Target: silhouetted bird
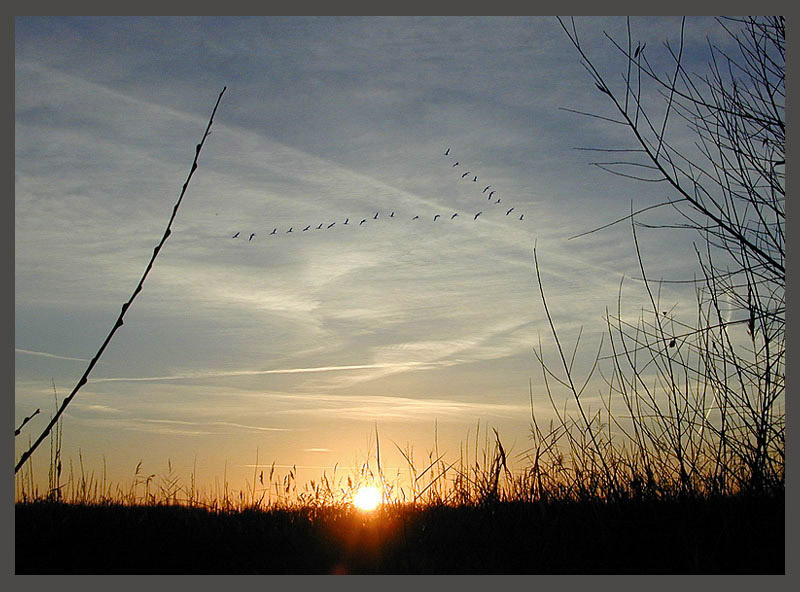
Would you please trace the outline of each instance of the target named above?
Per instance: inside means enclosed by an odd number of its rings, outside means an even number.
[[[396,212],[392,211],[392,214],[391,212],[390,217],[394,217],[394,213]]]
[[[435,222],[439,216],[440,218],[440,215],[438,214],[436,214],[433,219]]]
[[[272,232],[269,234],[272,235],[276,234],[277,230],[277,228],[274,228]]]
[[[373,216],[373,219],[377,219],[379,215],[379,212],[375,212],[377,213]]]
[[[449,155],[450,151],[450,149],[449,146],[444,154],[445,155]]]
[[[501,198],[498,198],[495,202],[495,204],[497,204],[501,202]]]
[[[238,232],[231,238],[238,238],[240,234],[240,232]]]
[[[524,216],[524,214],[521,214],[519,220],[523,220]]]
[[[412,221],[420,218],[419,217],[418,215],[417,215],[413,217],[412,220]]]
[[[459,162],[457,162],[452,165],[454,167],[455,167],[459,165]]]
[[[488,199],[491,199],[492,195],[496,192],[494,190],[490,192],[488,196]]]
[[[462,174],[461,178],[463,178],[467,176],[470,172],[468,171],[463,174]]]
[[[322,223],[315,229],[321,229],[323,225]]]
[[[334,224],[335,226],[335,222],[327,226],[327,229],[330,229]]]
[[[477,176],[474,176],[473,182],[477,182]]]
[[[483,193],[485,193],[491,186],[492,185],[487,185],[489,186],[486,186],[482,192]]]
[[[307,231],[310,227],[310,225],[306,227],[302,230],[304,231]]]
[[[291,228],[286,232],[288,233],[292,233],[293,231],[293,227],[289,227]]]
[[[454,213],[451,217],[450,219],[452,220],[453,219],[457,216],[458,216],[458,213]]]
[[[345,225],[347,225],[349,221],[349,218],[347,218],[344,222]]]
[[[367,219],[362,219],[359,224],[359,226],[367,221],[365,220]]]
[[[481,210],[480,212],[476,213],[474,217],[474,220],[476,220],[478,216],[479,216],[483,213],[482,212]]]
[[[506,216],[508,216],[515,208],[513,207],[511,208],[506,212]]]
[[[249,238],[248,240],[251,241],[252,239],[255,235],[255,233],[252,233]]]

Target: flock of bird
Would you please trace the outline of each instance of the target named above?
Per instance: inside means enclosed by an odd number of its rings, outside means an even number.
[[[306,232],[312,230],[328,230],[334,227],[338,223],[335,221],[328,223],[321,223],[316,226],[310,224],[301,229],[298,226],[298,230],[293,226],[280,234],[299,233]],[[487,185],[481,193],[487,196],[487,200],[491,206],[495,206],[501,203],[501,197],[494,198],[495,190],[489,191],[493,186]],[[378,211],[369,218],[363,218],[356,225],[355,221],[351,222],[349,217],[344,220],[340,225],[347,225],[360,226],[368,222],[369,219],[373,220],[377,220],[382,212]],[[466,171],[461,175],[461,179],[468,179],[472,174],[472,182],[477,183],[479,177],[470,171]],[[485,212],[481,210],[475,213],[467,215],[467,217],[471,216],[474,222]],[[505,216],[509,216],[517,209],[512,206],[505,212]],[[460,216],[459,212],[455,212],[448,217],[451,221]],[[267,236],[278,235],[278,228],[276,226]],[[393,210],[386,218],[399,218]],[[432,221],[435,222],[443,216],[437,213],[433,217]],[[253,232],[249,234],[248,241],[252,241],[257,233]],[[240,238],[242,232],[237,232],[231,237],[234,239]],[[460,166],[460,162],[457,161],[452,164],[451,168],[455,168]],[[411,219],[411,221],[421,220],[419,215],[414,215]],[[450,148],[448,147],[443,154],[450,157]],[[518,220],[524,220],[524,214],[520,214]]]
[[[502,199],[498,197],[495,201],[493,197],[496,192],[497,191],[493,190],[488,193],[487,197],[488,201],[494,205],[500,204]],[[466,171],[461,176],[462,179],[467,178],[468,180],[469,175],[473,175],[472,182],[478,182],[478,176],[473,174],[471,171]],[[492,188],[492,185],[488,185],[482,190],[481,194],[486,194],[487,191]],[[512,207],[507,210],[505,215],[508,216],[517,208]],[[452,168],[459,167],[461,162],[457,161],[452,164]],[[444,154],[448,157],[450,154],[450,148],[447,148]],[[520,214],[519,220],[524,220],[524,214]]]

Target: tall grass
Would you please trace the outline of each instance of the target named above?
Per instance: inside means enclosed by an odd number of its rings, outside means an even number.
[[[645,207],[611,224],[630,219],[643,288],[635,300],[645,305],[633,321],[622,307],[622,284],[615,314],[606,312],[607,342],[599,346],[595,363],[580,386],[552,320],[540,281],[540,290],[560,363],[547,363],[541,345],[536,353],[544,371],[548,396],[552,387],[566,394],[576,419],[558,418],[574,462],[610,497],[640,492],[656,496],[728,495],[743,492],[759,495],[783,491],[785,484],[785,276],[785,20],[783,16],[716,19],[730,46],[724,50],[709,41],[707,70],[692,71],[683,56],[686,19],[681,20],[678,47],[664,46],[674,69],[669,75],[653,69],[654,48],[636,40],[628,18],[626,39],[606,37],[614,54],[621,60],[622,75],[606,75],[586,52],[574,21],[558,20],[595,86],[607,99],[614,118],[576,112],[620,125],[630,133],[623,148],[597,149],[626,156],[595,166],[638,182],[661,182],[670,194],[665,202]],[[675,281],[695,287],[696,318],[677,318],[661,298],[663,283],[650,280],[640,253],[637,228],[689,229],[694,231],[698,276]],[[580,398],[592,378],[599,377],[604,386],[603,409],[593,415]],[[673,224],[648,225],[634,218],[647,211],[667,205],[678,215]],[[689,130],[695,150],[677,137]],[[631,170],[647,171],[642,177]]]
[[[529,485],[543,498],[558,492],[561,496],[600,499],[703,497],[745,493],[773,495],[785,488],[785,457],[784,356],[782,339],[772,355],[759,348],[754,331],[747,332],[752,347],[743,349],[744,331],[736,335],[736,323],[724,322],[716,291],[697,290],[697,324],[687,327],[664,310],[658,290],[653,290],[639,258],[650,307],[643,309],[636,323],[626,320],[622,307],[621,286],[616,315],[606,313],[608,346],[601,341],[591,367],[580,381],[573,366],[579,346],[580,334],[570,354],[560,339],[547,303],[534,247],[534,259],[542,300],[560,364],[548,363],[542,341],[534,351],[542,369],[543,383],[556,418],[545,431],[532,413],[532,437],[534,445],[530,453]],[[600,397],[602,408],[593,411],[584,403],[586,390],[597,376],[605,391]],[[563,412],[556,402],[563,401]]]
[[[39,491],[34,482],[32,463],[15,477],[17,503],[47,500],[74,504],[179,505],[223,512],[308,508],[315,509],[351,506],[355,494],[364,484],[380,487],[385,505],[476,507],[506,502],[608,502],[624,500],[674,500],[689,496],[698,499],[752,492],[750,467],[745,461],[733,462],[736,443],[730,441],[735,433],[730,427],[724,432],[704,424],[695,404],[681,395],[682,407],[667,399],[660,403],[642,393],[610,393],[603,408],[593,412],[582,407],[579,390],[574,404],[582,411],[571,415],[564,400],[560,408],[552,384],[569,385],[568,381],[554,379],[544,363],[542,367],[554,417],[544,424],[534,407],[532,386],[530,442],[526,449],[510,456],[497,430],[479,425],[461,443],[457,459],[439,453],[437,432],[432,446],[418,459],[413,446],[393,444],[406,463],[405,471],[388,472],[381,462],[376,429],[376,451],[369,450],[357,467],[343,472],[337,465],[304,483],[298,482],[296,465],[283,472],[259,463],[258,449],[252,477],[236,489],[229,483],[226,462],[221,481],[217,478],[212,486],[198,487],[196,460],[190,474],[184,478],[168,458],[164,471],[145,472],[140,460],[128,482],[109,483],[105,476],[105,459],[101,476],[86,468],[81,451],[76,465],[70,458],[67,476],[61,474],[60,430],[51,434],[50,480],[47,492]],[[630,413],[629,426],[622,427],[622,418],[613,415],[611,397],[622,397]],[[783,471],[775,473],[770,489],[760,489],[761,494],[783,491]],[[777,457],[771,466],[778,471]],[[681,428],[684,421],[692,430]]]

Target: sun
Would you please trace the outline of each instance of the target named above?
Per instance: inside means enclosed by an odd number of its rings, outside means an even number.
[[[353,502],[356,507],[364,511],[371,511],[377,508],[381,502],[381,492],[376,486],[363,486],[358,491],[354,497]]]

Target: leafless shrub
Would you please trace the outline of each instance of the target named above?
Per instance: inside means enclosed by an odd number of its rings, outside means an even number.
[[[697,495],[771,491],[784,487],[785,419],[785,24],[783,17],[717,20],[738,50],[734,56],[709,43],[709,73],[688,72],[683,61],[685,19],[678,48],[665,45],[674,67],[666,76],[651,66],[644,43],[634,44],[629,22],[626,44],[605,35],[624,61],[623,89],[617,92],[584,51],[575,25],[558,19],[598,90],[608,97],[619,123],[630,131],[633,145],[606,151],[630,155],[631,159],[592,163],[614,174],[640,181],[667,183],[674,193],[666,202],[640,209],[612,223],[630,220],[646,303],[637,322],[626,321],[622,311],[622,284],[615,313],[606,314],[608,342],[600,347],[585,382],[576,385],[572,364],[552,322],[551,328],[560,362],[558,371],[545,359],[541,343],[537,352],[558,424],[546,435],[534,424],[534,467],[541,466],[543,452],[557,468],[564,450],[570,451],[566,472],[593,478],[565,480],[585,489],[580,494],[594,495],[594,480],[606,495]],[[681,320],[665,310],[660,295],[663,283],[650,280],[641,255],[637,229],[654,227],[641,221],[641,214],[656,207],[672,207],[679,223],[655,227],[693,229],[698,237],[695,249],[701,278],[681,280],[695,286],[697,318]],[[580,400],[585,388],[599,372],[606,386],[605,431],[598,415],[589,414]],[[578,417],[559,412],[550,384],[566,389]],[[673,140],[676,119],[695,135],[695,151]],[[646,85],[654,87],[664,104],[650,105]],[[533,476],[540,491],[544,474],[537,467]],[[550,314],[540,280],[541,296],[549,320]],[[621,402],[627,417],[612,411]]]

